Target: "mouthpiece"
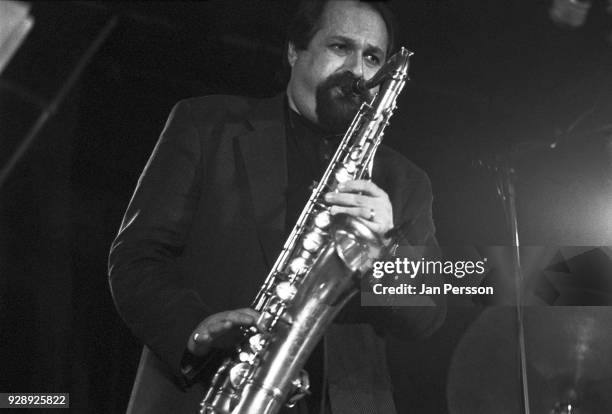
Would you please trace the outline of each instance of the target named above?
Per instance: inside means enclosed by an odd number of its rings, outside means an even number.
[[[359,78],[354,81],[351,89],[352,93],[358,96],[362,96],[364,92],[368,90],[368,88],[366,88],[366,82],[363,78]]]

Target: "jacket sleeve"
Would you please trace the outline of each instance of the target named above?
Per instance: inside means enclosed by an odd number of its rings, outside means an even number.
[[[443,296],[412,295],[402,299],[402,304],[398,306],[395,296],[382,294],[378,302],[369,306],[358,297],[351,301],[343,311],[339,322],[367,322],[372,324],[375,329],[398,338],[408,340],[425,338],[430,335],[442,325],[446,315],[446,302]],[[407,257],[416,261],[422,258],[432,260],[440,257],[440,251],[435,235],[435,228],[432,216],[433,199],[430,181],[426,174],[419,170],[417,174],[397,175],[395,189],[388,191],[394,210],[394,225],[403,230],[399,241],[398,257],[403,258],[403,254],[415,246],[420,253],[417,257]],[[362,280],[362,292],[371,291],[372,276],[365,275]],[[440,278],[429,276],[429,280],[439,284]],[[419,284],[418,277],[410,282]]]
[[[408,181],[408,198],[403,202],[402,207],[395,215],[395,227],[405,227],[405,232],[399,240],[398,257],[416,260],[422,259],[431,260],[439,259],[441,255],[440,249],[435,236],[435,228],[432,212],[433,198],[430,180],[424,172],[421,177]],[[443,295],[427,296],[421,295],[410,298],[415,300],[414,304],[407,306],[394,306],[393,303],[387,306],[386,312],[375,312],[374,316],[379,324],[385,327],[388,333],[401,339],[419,339],[429,336],[441,326],[446,316],[446,301]],[[426,283],[430,285],[439,285],[443,279],[435,275],[419,275],[414,279],[410,280],[412,284]],[[407,253],[414,249],[410,247],[416,247],[421,254],[416,257],[410,257]]]
[[[200,195],[202,171],[202,142],[192,118],[189,102],[181,101],[173,108],[165,127],[139,179],[117,235],[111,246],[109,260],[109,281],[114,301],[119,313],[134,334],[143,342],[163,361],[167,363],[181,386],[185,385],[184,378],[181,374],[181,362],[189,335],[201,320],[213,312],[202,301],[197,292],[184,286],[176,260],[183,250],[185,241]]]

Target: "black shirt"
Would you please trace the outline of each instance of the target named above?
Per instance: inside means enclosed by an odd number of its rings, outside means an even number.
[[[287,143],[287,162],[288,184],[286,196],[287,200],[285,231],[287,237],[293,228],[311,193],[314,188],[313,183],[321,178],[339,142],[340,137],[329,134],[318,126],[292,110],[286,102],[285,119]],[[304,398],[310,414],[319,414],[323,390],[324,360],[323,340],[315,348],[307,362],[305,368],[309,375],[311,395]]]
[[[313,183],[321,178],[339,142],[340,137],[336,135],[331,135],[317,125],[298,114],[286,105],[287,166],[288,178],[286,224],[286,235],[290,233],[307,201],[313,188]]]

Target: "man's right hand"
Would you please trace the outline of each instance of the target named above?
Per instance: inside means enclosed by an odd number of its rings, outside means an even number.
[[[251,308],[242,308],[240,309],[226,311],[214,314],[208,317],[201,322],[191,334],[187,344],[187,349],[193,354],[199,356],[203,356],[209,352],[212,347],[221,348],[227,348],[236,345],[241,336],[239,327],[244,326],[251,326],[255,325],[260,314]]]

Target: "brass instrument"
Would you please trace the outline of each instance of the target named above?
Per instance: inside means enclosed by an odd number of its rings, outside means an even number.
[[[281,252],[252,305],[261,314],[258,323],[262,330],[252,327],[245,331],[244,341],[239,345],[234,359],[226,359],[213,378],[211,386],[201,404],[201,414],[273,414],[278,412],[284,404],[291,406],[308,392],[308,375],[302,368],[328,326],[342,308],[359,289],[359,281],[388,250],[389,243],[373,232],[359,219],[343,214],[331,215],[323,197],[325,193],[336,190],[338,184],[354,179],[370,178],[375,153],[382,140],[384,131],[396,106],[396,100],[407,80],[410,51],[402,49],[392,56],[371,80],[355,82],[354,88],[370,89],[380,84],[379,91],[370,103],[363,103],[342,140],[326,171],[311,195]]]

